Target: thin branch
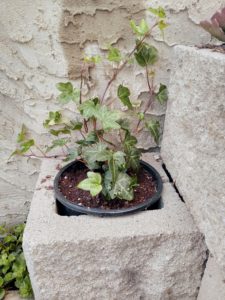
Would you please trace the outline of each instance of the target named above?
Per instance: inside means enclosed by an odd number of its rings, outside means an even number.
[[[145,114],[152,105],[153,101],[154,87],[153,78],[151,82],[150,81],[148,70],[147,64],[146,66],[146,78],[148,86],[149,92],[149,99],[147,104],[145,108],[143,113]],[[140,132],[143,128],[140,130],[139,131],[139,126],[142,120],[139,119],[139,120],[136,126],[135,131],[136,133]]]
[[[123,139],[122,134],[120,129],[119,131],[119,135],[121,143],[122,144],[123,143]]]
[[[65,157],[64,153],[63,155],[44,155],[46,156],[42,155],[30,154],[24,154],[21,156],[32,158],[50,158],[48,159],[55,158],[63,158]]]
[[[84,120],[84,127],[85,133],[88,133],[88,122],[85,118]]]
[[[79,103],[82,104],[82,94],[83,80],[84,65],[84,63],[83,63],[81,68],[80,83],[80,94]]]
[[[102,96],[101,101],[99,102],[103,103],[105,96],[108,90],[112,83],[117,77],[117,76],[123,69],[127,64],[130,58],[141,44],[143,43],[147,36],[149,36],[153,28],[157,26],[158,24],[158,22],[156,22],[137,44],[136,44],[134,48],[128,55],[126,59],[121,65],[121,66],[116,69],[113,74],[111,78],[107,84]]]
[[[83,134],[82,130],[79,130],[80,133],[83,138],[85,139],[85,135]]]
[[[36,148],[40,151],[43,156],[47,156],[46,155],[44,152],[43,150],[42,152],[42,150],[39,146],[35,144]]]
[[[115,144],[107,140],[102,136],[101,135],[101,139],[105,142],[109,144],[115,148],[117,147]]]

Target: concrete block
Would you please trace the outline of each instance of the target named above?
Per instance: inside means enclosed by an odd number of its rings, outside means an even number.
[[[31,205],[24,236],[23,248],[31,278],[36,300],[89,300],[93,299],[110,300],[138,299],[149,300],[194,300],[197,296],[206,257],[206,249],[203,236],[194,225],[193,220],[185,205],[179,198],[170,183],[164,183],[164,189],[162,199],[163,205],[162,209],[144,211],[130,216],[110,218],[102,218],[91,216],[75,216],[71,217],[59,216],[56,211],[56,206],[51,187],[53,178],[46,175],[54,176],[57,172],[56,168],[57,162],[53,160],[45,160],[42,165],[40,175]]]
[[[220,269],[216,261],[213,257],[209,257],[204,274],[201,285],[199,293],[197,300],[224,300],[225,298],[225,278]]]
[[[206,243],[210,251],[214,256],[225,275],[225,195],[224,191],[225,181],[225,106],[224,98],[225,92],[225,55],[207,50],[198,49],[193,47],[177,46],[175,49],[169,94],[170,94],[168,105],[163,138],[161,154],[168,170],[171,174],[177,186],[201,231],[205,234]]]

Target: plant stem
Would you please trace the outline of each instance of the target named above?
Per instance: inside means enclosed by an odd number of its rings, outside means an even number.
[[[48,159],[53,158],[64,158],[65,156],[64,154],[58,155],[44,155],[46,156],[42,155],[30,154],[24,154],[21,156],[32,158],[32,157],[39,158],[50,158]]]
[[[105,142],[109,144],[115,148],[116,148],[116,145],[113,143],[107,140],[102,136],[101,135],[101,139]]]
[[[80,133],[83,138],[84,139],[85,139],[85,135],[83,134],[82,130],[79,130]]]
[[[123,143],[123,139],[122,134],[120,129],[119,131],[119,135],[121,143],[122,144]]]
[[[85,118],[84,120],[84,127],[85,133],[88,133],[88,122]]]
[[[83,80],[83,76],[84,68],[85,64],[83,63],[81,68],[80,83],[80,95],[79,102],[81,106],[82,103],[82,96]],[[87,121],[88,120],[84,119],[84,128],[86,133],[88,133],[88,128]]]
[[[149,92],[149,99],[147,104],[143,113],[145,114],[150,107],[152,106],[153,100],[154,87],[153,86],[153,79],[151,83],[150,81],[149,75],[148,71],[148,67],[146,65],[146,76]],[[140,129],[139,131],[139,126],[141,122],[140,118],[137,124],[135,130],[137,133],[141,131]]]
[[[82,94],[83,80],[83,75],[84,67],[84,63],[83,63],[81,68],[80,83],[80,94],[79,103],[82,104]]]
[[[93,118],[93,128],[96,133],[97,130],[97,123],[96,118]]]
[[[40,151],[43,156],[45,156],[47,155],[43,152],[45,151],[41,151],[43,150],[37,145],[35,145],[38,150]]]

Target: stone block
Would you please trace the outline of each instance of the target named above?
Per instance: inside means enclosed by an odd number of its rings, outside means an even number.
[[[74,300],[79,299],[88,300],[92,299],[111,300],[137,299],[150,300],[192,300],[196,299],[202,276],[206,254],[206,249],[203,236],[196,227],[190,214],[170,183],[164,183],[161,209],[149,210],[132,215],[121,217],[102,218],[91,216],[58,216],[52,188],[52,181],[57,171],[56,166],[58,162],[50,160],[45,160],[42,165],[40,175],[31,205],[24,236],[23,248],[31,278],[36,300]]]
[[[193,47],[177,46],[175,49],[169,94],[169,99],[163,137],[161,154],[168,170],[171,174],[177,186],[201,231],[205,234],[206,243],[210,251],[214,256],[225,274],[225,195],[224,191],[225,181],[225,106],[224,98],[225,92],[225,55],[221,53],[217,53],[210,50],[204,50]]]
[[[201,285],[199,293],[197,300],[224,300],[225,298],[225,278],[215,260],[213,257],[209,257],[204,274]]]

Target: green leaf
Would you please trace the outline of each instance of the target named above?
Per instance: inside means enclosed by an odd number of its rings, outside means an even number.
[[[17,256],[16,260],[13,264],[12,266],[13,276],[18,279],[18,278],[22,278],[24,275],[26,271],[26,264],[25,259],[23,253],[22,253],[18,256]]]
[[[149,130],[151,134],[154,139],[155,143],[158,144],[160,135],[159,128],[160,130],[160,124],[158,120],[152,120],[148,122],[145,123],[147,124],[145,124],[147,129]]]
[[[68,125],[68,128],[71,130],[81,130],[83,125],[82,122],[76,121],[70,121],[70,125]]]
[[[44,121],[43,126],[46,128],[50,127],[48,126],[53,126],[58,124],[62,124],[62,114],[58,111],[54,111],[56,112],[49,112],[49,114],[48,118]]]
[[[4,288],[0,288],[0,300],[3,300],[5,296],[5,289]]]
[[[65,162],[70,161],[72,161],[76,159],[79,155],[78,150],[76,149],[70,149],[69,148],[68,153],[65,159],[64,160]]]
[[[128,169],[132,168],[135,172],[136,171],[139,169],[140,165],[140,158],[141,152],[140,150],[136,148],[137,141],[136,137],[132,136],[128,131],[125,136],[124,143],[123,142],[124,150],[125,154],[126,152],[126,165]]]
[[[83,156],[87,163],[90,169],[94,169],[96,165],[96,162],[103,162],[108,160],[110,152],[109,151],[106,144],[100,142],[88,147],[83,150]]]
[[[55,136],[59,136],[61,134],[70,134],[70,130],[66,128],[63,128],[61,129],[56,130],[52,129],[51,128],[50,133]]]
[[[130,129],[130,123],[128,119],[126,118],[124,119],[120,119],[116,122],[120,125],[121,129],[122,129],[126,131],[129,131]]]
[[[5,235],[7,231],[6,232],[6,228],[2,225],[0,225],[0,235]]]
[[[18,236],[24,232],[25,224],[20,224],[16,226],[15,227],[13,231],[17,236]]]
[[[143,112],[139,112],[138,115],[139,120],[143,121],[145,117],[145,114]]]
[[[20,284],[19,291],[21,297],[23,298],[27,298],[32,296],[32,288],[29,276],[25,276],[23,280]]]
[[[21,155],[26,153],[35,143],[33,139],[29,139],[31,140],[28,140],[24,142],[20,143],[20,148],[16,149],[10,156],[9,158],[10,158],[14,155]]]
[[[102,189],[102,184],[101,186],[102,179],[101,174],[93,172],[88,172],[87,174],[88,178],[80,182],[77,187],[83,190],[89,191],[93,197],[100,193]]]
[[[65,82],[67,83],[58,83],[56,86],[57,88],[61,93],[57,98],[60,103],[65,104],[69,103],[71,101],[78,103],[80,95],[80,90],[72,87],[74,86],[69,82]]]
[[[8,255],[5,253],[1,255],[0,258],[0,266],[4,266],[8,265]]]
[[[22,153],[26,153],[35,143],[33,139],[29,139],[31,140],[27,140],[27,141],[22,143],[20,146],[20,152]]]
[[[26,129],[25,125],[23,124],[20,132],[17,137],[17,142],[20,143],[24,141],[25,141],[26,137],[27,130]]]
[[[151,7],[147,9],[150,11],[150,12],[162,19],[166,17],[166,14],[164,9],[160,6],[157,8],[151,8]]]
[[[136,52],[134,54],[136,60],[140,66],[144,67],[148,65],[153,65],[158,59],[158,51],[155,47],[150,45],[146,43],[141,43],[137,48]],[[136,42],[139,43],[139,41]]]
[[[12,266],[9,264],[7,265],[5,265],[2,269],[2,274],[6,274],[10,268]]]
[[[12,272],[8,272],[4,277],[4,281],[7,283],[13,280],[14,278],[14,276]]]
[[[95,117],[96,119],[99,108],[98,102],[99,104],[99,100],[98,98],[94,98],[86,101],[79,106],[79,109],[81,113],[84,117],[88,119],[94,117]]]
[[[137,171],[139,169],[140,165],[140,158],[141,152],[138,148],[134,147],[130,147],[132,148],[127,149],[126,153],[127,155],[127,159],[126,164],[128,169],[133,169],[131,170]]]
[[[4,282],[3,276],[2,278],[0,275],[0,288],[3,286]]]
[[[11,262],[15,261],[16,257],[13,253],[10,253],[8,257],[8,260],[11,264]]]
[[[117,91],[117,94],[122,103],[130,109],[134,108],[133,107],[130,101],[129,95],[130,97],[130,92],[128,88],[120,84]]]
[[[168,24],[163,21],[165,20],[160,20],[158,24],[159,29],[162,31],[169,26],[168,25]]]
[[[71,82],[62,83],[61,81],[61,83],[57,83],[56,86],[56,87],[60,92],[64,92],[71,93],[73,92],[73,84],[72,86]]]
[[[61,138],[61,139],[54,140],[52,141],[52,145],[48,147],[47,146],[46,152],[48,152],[57,147],[61,147],[67,144],[70,140],[65,138]]]
[[[109,61],[116,62],[120,62],[122,59],[121,54],[119,49],[111,46],[109,48],[109,52],[107,57]]]
[[[110,193],[111,197],[113,198],[117,197],[123,200],[132,201],[134,196],[132,186],[131,188],[132,179],[128,174],[124,173],[120,172],[122,173],[119,173],[115,184],[113,189]]]
[[[137,26],[134,20],[132,20],[130,21],[130,25],[134,33],[140,36],[142,36],[146,35],[149,31],[149,27],[147,23],[144,19],[142,19],[138,27],[138,24]]]
[[[96,64],[101,62],[101,60],[102,60],[100,55],[96,55],[94,56],[86,56],[84,57],[84,61],[88,63],[92,63]]]
[[[89,146],[93,144],[98,142],[99,140],[96,132],[95,131],[91,131],[87,136],[85,139],[80,140],[76,141],[77,144],[83,146]],[[101,135],[101,131],[99,134]]]
[[[111,129],[120,129],[120,125],[116,122],[118,121],[120,117],[120,113],[118,111],[114,110],[110,110],[105,106],[101,106],[98,110],[96,116],[97,118],[101,123],[104,130],[107,131]]]
[[[161,104],[165,103],[168,99],[168,91],[166,85],[160,84],[160,87],[158,93],[156,94],[156,98],[159,102]]]
[[[77,130],[81,130],[83,124],[81,122],[75,121],[70,121],[70,124],[65,124],[67,125],[62,128],[58,129],[52,129],[51,128],[50,133],[55,136],[59,136],[61,134],[71,134],[71,130],[73,131]]]

